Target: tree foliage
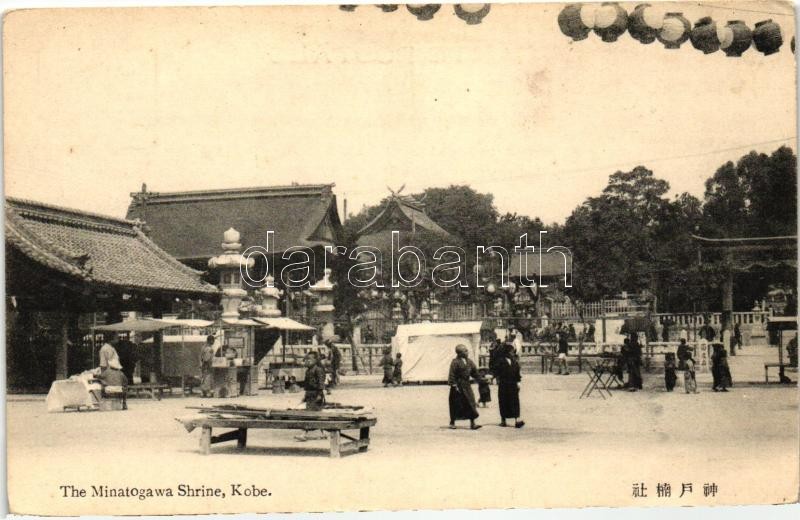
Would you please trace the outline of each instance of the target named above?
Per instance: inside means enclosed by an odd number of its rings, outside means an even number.
[[[699,262],[697,242],[691,239],[692,233],[716,238],[797,235],[796,157],[791,149],[782,146],[770,155],[751,152],[737,161],[723,164],[707,181],[703,201],[687,193],[670,196],[670,184],[643,166],[612,174],[600,195],[588,198],[572,212],[563,225],[543,223],[539,218],[497,211],[491,194],[479,193],[467,185],[428,189],[413,196],[424,201],[427,214],[442,227],[460,239],[459,245],[467,251],[468,268],[472,268],[476,246],[499,245],[512,252],[521,234],[528,233],[531,243],[538,244],[537,234],[544,229],[548,232],[546,243],[567,246],[573,253],[573,287],[569,293],[573,299],[591,301],[613,297],[624,291],[631,293],[647,291],[658,298],[659,308],[680,311],[718,307],[720,286],[726,266],[714,261]],[[737,306],[741,307],[765,295],[771,283],[779,282],[791,287],[796,284],[796,273],[791,269],[763,270],[737,282]],[[384,199],[379,205],[364,208],[345,223],[349,245],[354,245],[357,231],[375,217],[388,199]],[[419,246],[429,255],[431,247],[419,236]]]

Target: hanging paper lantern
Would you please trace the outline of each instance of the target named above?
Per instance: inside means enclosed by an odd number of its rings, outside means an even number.
[[[721,28],[718,27],[718,38],[720,42],[720,47],[728,57],[739,57],[751,46],[752,38],[752,33],[745,23],[739,20],[729,21],[725,27]]]
[[[663,25],[663,12],[655,8],[649,4],[639,4],[631,13],[628,19],[628,31],[633,38],[643,44],[648,44],[654,42],[657,34]]]
[[[382,11],[387,13],[389,12],[393,12],[397,10],[399,6],[398,4],[379,4],[376,6],[382,10]]]
[[[661,29],[657,35],[657,39],[664,45],[666,49],[678,49],[685,42],[689,39],[690,23],[680,12],[670,12],[665,15]]]
[[[407,4],[406,6],[408,11],[414,15],[415,15],[418,20],[423,21],[431,20],[436,12],[441,8],[441,4]]]
[[[580,19],[584,25],[591,29],[595,28],[596,15],[599,5],[594,3],[588,4],[579,4],[579,11]]]
[[[781,46],[783,42],[780,26],[770,19],[756,23],[752,36],[753,41],[757,50],[765,55],[770,55],[777,52]]]
[[[339,5],[339,9],[343,11],[350,12],[354,12],[357,6],[358,5]]]
[[[581,4],[569,4],[561,10],[558,16],[558,24],[563,34],[573,39],[573,41],[578,41],[586,39],[592,27],[583,21],[581,16],[582,8]]]
[[[695,23],[694,27],[690,33],[690,40],[694,48],[700,50],[705,54],[709,54],[718,50],[720,46],[720,41],[718,37],[716,23],[709,17],[703,17]]]
[[[454,8],[455,14],[469,25],[475,25],[481,23],[482,19],[488,14],[491,8],[490,4],[455,4]]]
[[[594,32],[605,42],[615,42],[619,36],[624,33],[627,27],[628,18],[627,13],[620,5],[614,2],[604,2],[597,10],[595,17],[595,23]]]

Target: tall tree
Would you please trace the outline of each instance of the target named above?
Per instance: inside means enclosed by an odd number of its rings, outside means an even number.
[[[739,159],[738,163],[729,162],[721,166],[706,183],[703,232],[715,237],[731,237],[793,235],[797,230],[797,158],[790,148],[783,146],[768,156],[753,151]]]

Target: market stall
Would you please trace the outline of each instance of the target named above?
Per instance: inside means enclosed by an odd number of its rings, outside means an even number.
[[[259,365],[266,376],[266,386],[272,385],[276,381],[282,381],[285,386],[291,381],[302,381],[305,376],[305,368],[303,360],[308,344],[301,348],[296,342],[301,338],[305,339],[307,343],[311,343],[311,336],[316,332],[315,328],[285,317],[257,317],[252,319],[262,325],[267,337],[265,341],[271,343],[263,346],[264,355],[259,361]]]
[[[199,384],[201,376],[200,355],[209,334],[219,334],[219,326],[212,320],[163,318],[159,321],[171,324],[170,328],[164,331],[162,338],[162,361],[161,365],[163,378],[176,384],[180,384],[184,392],[191,389]],[[143,341],[143,344],[153,344],[153,338]]]

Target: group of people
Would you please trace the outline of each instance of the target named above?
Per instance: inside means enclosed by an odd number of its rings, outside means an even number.
[[[379,365],[383,370],[383,378],[382,382],[384,387],[395,386],[393,387],[398,387],[402,385],[402,372],[403,362],[401,353],[398,352],[393,359],[391,355],[391,348],[385,349]]]
[[[643,381],[641,373],[642,359],[642,349],[638,338],[638,334],[632,333],[629,337],[624,339],[614,370],[615,376],[621,384],[621,387],[633,392],[643,389]],[[623,383],[624,374],[627,370],[628,380]]]
[[[491,401],[491,393],[489,385],[489,374],[496,380],[498,388],[498,397],[501,427],[509,427],[509,421],[513,419],[515,428],[522,428],[525,424],[521,417],[519,394],[521,379],[521,371],[516,350],[511,342],[503,343],[496,339],[490,349],[489,370],[478,370],[475,364],[469,357],[469,351],[465,345],[459,345],[455,347],[456,356],[451,362],[448,378],[448,383],[450,387],[448,400],[450,419],[449,428],[455,429],[457,420],[468,420],[472,431],[482,427],[474,422],[479,416],[478,407],[471,385],[472,379],[478,383],[480,403],[485,406]]]

